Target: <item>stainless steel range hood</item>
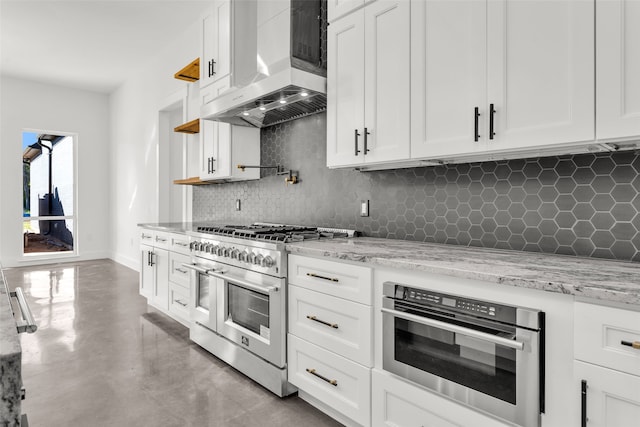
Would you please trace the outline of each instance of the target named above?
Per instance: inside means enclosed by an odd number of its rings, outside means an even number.
[[[256,72],[254,77],[247,85],[236,87],[218,97],[201,108],[201,118],[245,126],[266,127],[326,110],[326,0],[279,0],[277,1],[257,1],[257,37]]]

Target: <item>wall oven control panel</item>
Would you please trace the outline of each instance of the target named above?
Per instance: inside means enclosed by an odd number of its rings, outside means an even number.
[[[485,318],[510,323],[515,323],[516,317],[516,308],[490,302],[477,300],[448,294],[439,293],[422,289],[414,288],[396,284],[395,286],[394,299],[426,306],[439,307],[443,309],[450,310]]]

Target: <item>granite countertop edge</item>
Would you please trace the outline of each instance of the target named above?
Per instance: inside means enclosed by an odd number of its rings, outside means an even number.
[[[339,242],[335,240],[295,242],[286,244],[287,251],[294,254],[333,258],[341,260],[364,263],[386,267],[417,271],[488,282],[497,284],[571,295],[595,302],[622,304],[631,309],[640,310],[640,263],[504,250],[449,245],[375,238],[360,237]],[[381,248],[388,245],[391,249],[385,253]]]
[[[594,302],[620,304],[631,309],[640,310],[640,262],[621,261],[510,250],[505,250],[369,237],[358,237],[349,239],[311,240],[287,243],[285,247],[289,253],[330,258],[400,269],[411,270],[481,281],[504,285],[570,295]],[[163,231],[182,233],[193,232],[200,223],[142,223],[140,227]]]

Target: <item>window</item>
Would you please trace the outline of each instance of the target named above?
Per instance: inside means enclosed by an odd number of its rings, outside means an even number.
[[[23,253],[28,256],[46,254],[50,255],[75,253],[74,237],[75,233],[75,216],[74,135],[69,135],[23,132],[22,138],[23,156]]]

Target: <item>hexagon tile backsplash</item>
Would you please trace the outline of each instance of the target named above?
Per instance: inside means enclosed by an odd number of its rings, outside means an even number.
[[[259,181],[194,187],[194,221],[250,222],[263,221],[355,229],[368,236],[463,245],[640,261],[640,155],[630,152],[535,158],[370,172],[350,170],[331,170],[326,168],[326,114],[323,113],[263,129],[261,135],[261,165],[280,165],[299,172],[300,184],[285,186],[284,178],[267,171]],[[360,200],[370,200],[370,217],[359,217]],[[241,199],[242,211],[235,211],[236,199]]]

